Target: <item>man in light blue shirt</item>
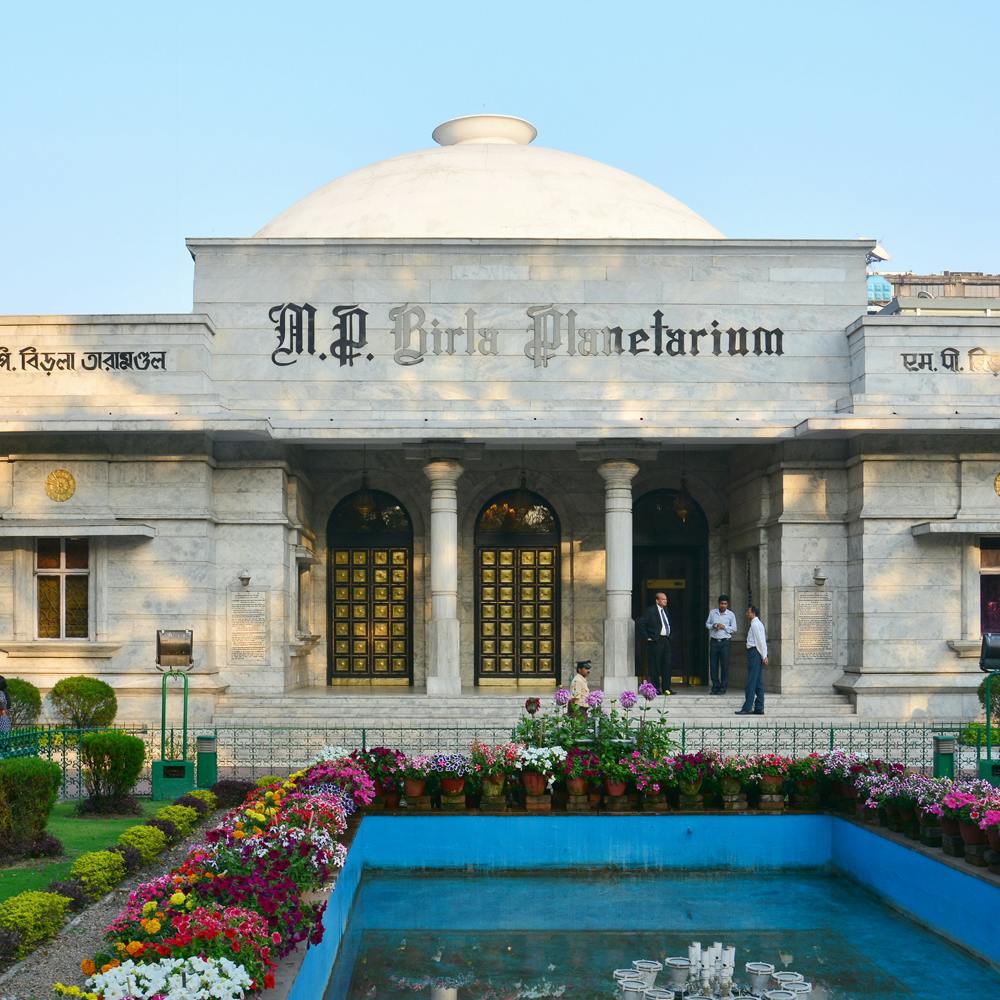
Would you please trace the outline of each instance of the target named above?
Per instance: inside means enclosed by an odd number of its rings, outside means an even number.
[[[710,610],[705,626],[710,636],[710,665],[711,695],[726,694],[729,674],[731,637],[737,630],[737,623],[735,615],[729,608],[729,598],[727,594],[720,594],[718,600],[718,607]]]
[[[764,715],[764,698],[763,667],[768,664],[768,653],[765,629],[756,606],[750,606],[745,614],[748,622],[747,643],[747,683],[744,704],[735,714],[740,715],[755,714]]]

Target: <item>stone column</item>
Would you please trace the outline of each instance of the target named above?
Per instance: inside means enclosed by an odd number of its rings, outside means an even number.
[[[605,482],[606,540],[606,584],[607,606],[604,628],[604,671],[603,688],[607,694],[614,697],[636,684],[635,665],[635,629],[632,613],[633,536],[632,532],[633,510],[631,482],[640,469],[630,461],[606,461],[597,468]]]
[[[423,470],[431,484],[430,513],[430,577],[432,610],[427,633],[427,694],[432,695],[459,695],[461,690],[458,606],[458,561],[457,482],[464,470],[455,460],[434,460],[425,465]]]

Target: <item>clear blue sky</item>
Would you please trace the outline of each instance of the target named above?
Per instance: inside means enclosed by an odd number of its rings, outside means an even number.
[[[183,238],[246,236],[315,187],[366,163],[428,145],[433,125],[455,115],[489,111],[526,116],[539,128],[539,143],[599,159],[648,179],[692,207],[732,237],[877,237],[892,252],[894,269],[1000,271],[1000,74],[995,46],[1000,33],[1000,3],[982,2],[646,2],[361,3],[97,2],[6,5],[0,95],[2,103],[0,313],[47,313],[190,311],[192,267]]]

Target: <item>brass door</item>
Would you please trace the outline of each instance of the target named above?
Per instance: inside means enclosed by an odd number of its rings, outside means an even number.
[[[332,571],[331,623],[333,634],[333,650],[330,681],[334,684],[366,683],[409,684],[411,676],[412,647],[411,557],[409,547],[338,548],[331,549]]]
[[[557,679],[558,647],[558,569],[556,546],[478,547],[476,564],[477,682],[483,685],[550,684]]]

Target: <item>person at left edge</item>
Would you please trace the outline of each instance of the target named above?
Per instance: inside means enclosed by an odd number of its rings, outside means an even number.
[[[671,626],[667,606],[667,595],[663,591],[655,593],[654,602],[637,622],[637,630],[647,649],[647,660],[651,681],[661,693],[673,694],[670,688],[671,668]]]

